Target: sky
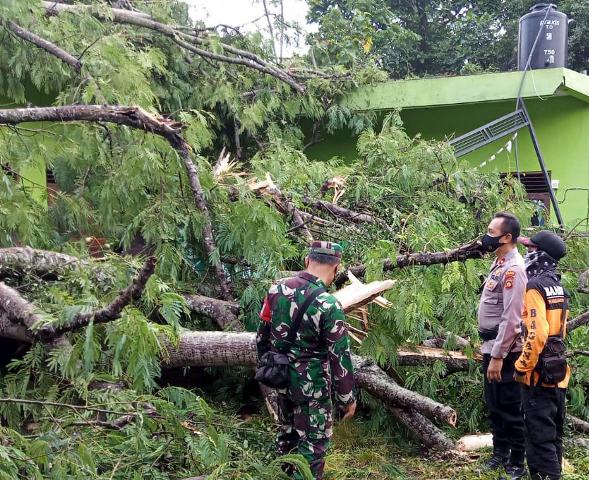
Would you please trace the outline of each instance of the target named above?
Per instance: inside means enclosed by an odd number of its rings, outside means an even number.
[[[267,21],[264,15],[262,0],[185,0],[191,7],[191,14],[193,18],[203,20],[207,26],[213,26],[221,23],[233,26],[248,24],[243,27],[243,31],[253,31],[258,30],[269,37]],[[309,31],[305,18],[307,11],[307,6],[305,0],[283,0],[285,21],[290,22],[298,22],[305,30]],[[307,49],[303,39],[300,46],[286,46],[285,51],[285,56],[289,56],[294,52],[302,53]],[[267,0],[269,10],[274,13],[279,13],[278,8],[272,5],[271,1]],[[257,19],[256,23],[249,23]]]

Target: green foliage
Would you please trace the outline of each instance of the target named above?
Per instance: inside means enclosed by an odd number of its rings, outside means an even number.
[[[318,24],[318,32],[308,35],[316,59],[327,64],[338,62],[350,67],[370,63],[377,64],[395,78],[402,78],[413,75],[470,74],[485,71],[502,71],[515,69],[519,18],[537,2],[533,0],[487,0],[472,2],[417,0],[412,1],[400,0],[389,1],[377,0],[309,0],[309,19]],[[587,42],[583,40],[589,27],[589,2],[573,0],[559,3],[558,8],[576,20],[570,25],[569,46],[569,68],[579,71],[587,68]]]
[[[195,206],[183,163],[164,138],[111,124],[29,124],[0,131],[0,247],[23,244],[85,256],[85,236],[105,237],[111,249],[100,266],[104,279],[97,283],[94,270],[82,268],[49,281],[28,275],[8,281],[44,312],[43,323],[62,324],[78,314],[105,306],[127,285],[142,263],[140,258],[118,253],[141,250],[157,256],[158,266],[141,299],[125,309],[118,320],[105,324],[93,324],[68,336],[70,343],[51,349],[37,342],[0,373],[0,396],[93,406],[116,411],[121,415],[1,401],[0,478],[166,479],[208,474],[208,478],[263,479],[285,478],[279,462],[291,462],[309,479],[309,468],[298,455],[275,459],[269,418],[236,419],[226,399],[245,397],[251,372],[245,369],[215,370],[216,380],[196,384],[213,390],[214,408],[192,390],[167,385],[159,362],[166,354],[163,342],[175,343],[182,328],[211,328],[209,321],[189,311],[182,293],[198,291],[215,297],[218,288],[210,265],[218,258],[229,259],[224,268],[242,308],[241,320],[253,330],[265,289],[285,270],[301,269],[306,249],[287,217],[249,190],[249,181],[264,179],[267,173],[297,207],[322,217],[328,223],[313,234],[345,244],[344,264],[365,263],[367,279],[394,278],[398,283],[386,295],[394,304],[390,310],[370,309],[370,332],[359,351],[384,365],[396,367],[395,347],[450,332],[476,338],[476,296],[488,262],[478,261],[383,272],[382,260],[406,253],[447,250],[481,235],[494,212],[509,209],[525,220],[533,213],[519,182],[480,172],[455,159],[447,144],[408,137],[396,112],[379,121],[374,114],[352,112],[336,102],[349,88],[386,79],[382,68],[396,75],[457,71],[468,57],[469,69],[492,68],[512,30],[499,39],[487,27],[491,15],[501,26],[513,20],[513,2],[484,2],[456,16],[447,3],[418,2],[430,31],[425,35],[412,7],[406,3],[375,0],[328,2],[312,0],[310,17],[320,23],[319,33],[312,37],[314,59],[296,58],[284,62],[286,67],[310,72],[305,94],[297,94],[277,79],[243,67],[191,58],[168,39],[148,30],[101,21],[88,14],[45,17],[39,2],[2,2],[0,16],[17,22],[81,57],[84,67],[79,75],[54,58],[11,35],[6,28],[0,31],[0,94],[11,102],[36,104],[107,103],[138,106],[183,122],[211,216],[218,251],[209,259],[203,247],[204,216]],[[362,397],[367,413],[364,421],[341,427],[327,465],[328,479],[435,477],[424,465],[397,464],[390,457],[412,451],[408,436],[372,398]],[[482,427],[481,383],[475,364],[469,372],[449,374],[442,363],[429,368],[398,369],[407,386],[460,409],[458,433]],[[336,158],[326,162],[311,161],[304,153],[310,125],[314,133],[345,129],[358,137],[356,158],[346,163]],[[358,227],[305,207],[304,197],[331,200],[331,192],[321,193],[325,181],[336,176],[346,179],[338,205],[371,214],[380,221]],[[564,281],[573,294],[574,314],[587,309],[587,299],[574,291],[578,272],[589,267],[587,239],[574,238],[564,265]],[[194,28],[184,1],[137,1],[133,4],[163,22]],[[204,47],[221,54],[221,41],[270,59],[270,47],[257,35],[211,34]],[[587,357],[574,358],[575,376],[569,393],[572,412],[587,417]],[[53,170],[60,192],[46,191],[27,173],[47,167]],[[212,166],[224,147],[237,165],[216,179]],[[581,349],[589,342],[588,334],[580,329],[571,336],[571,347]],[[118,430],[95,422],[111,422],[128,413],[136,418]],[[93,2],[95,9],[107,16],[107,2]],[[95,388],[102,381],[117,385],[112,389]]]

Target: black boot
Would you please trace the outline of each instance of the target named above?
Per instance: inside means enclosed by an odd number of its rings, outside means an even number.
[[[498,451],[494,451],[493,456],[485,464],[481,469],[481,472],[498,470],[507,467],[509,463],[509,452],[505,452],[497,450]]]
[[[556,476],[548,474],[543,474],[539,472],[535,473],[536,474],[531,475],[531,479],[534,480],[561,480],[561,476]]]
[[[526,467],[522,464],[517,465],[509,464],[505,469],[505,474],[501,476],[499,480],[520,480],[525,478],[527,474]]]

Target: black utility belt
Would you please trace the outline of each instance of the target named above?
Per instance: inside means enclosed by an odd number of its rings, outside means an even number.
[[[498,326],[492,329],[479,329],[478,333],[479,333],[480,338],[484,341],[495,340],[498,334]]]

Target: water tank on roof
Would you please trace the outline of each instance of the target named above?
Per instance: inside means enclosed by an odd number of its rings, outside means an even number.
[[[519,22],[518,65],[518,70],[525,70],[531,52],[529,68],[536,69],[559,67],[566,67],[567,57],[568,18],[566,14],[559,12],[554,4],[541,3],[533,6],[527,14],[522,17]],[[539,37],[535,47],[533,47],[539,32]]]

